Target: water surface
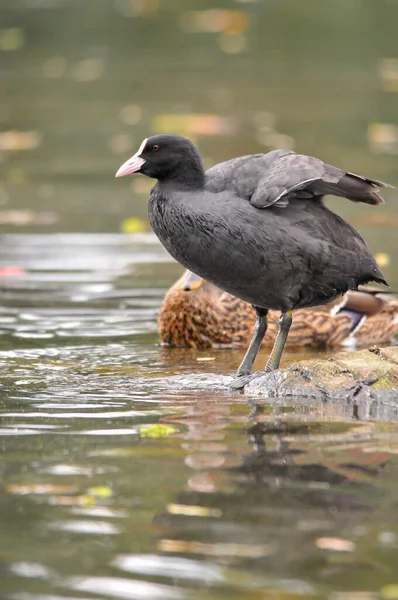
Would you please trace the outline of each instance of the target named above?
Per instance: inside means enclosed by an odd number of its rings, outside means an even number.
[[[25,274],[4,279],[0,360],[1,410],[2,533],[1,542],[3,597],[14,599],[87,598],[267,598],[271,593],[286,597],[324,597],[336,591],[378,590],[396,579],[398,406],[384,406],[368,400],[333,403],[247,399],[228,391],[229,376],[241,358],[242,351],[200,351],[162,348],[157,344],[156,313],[165,290],[164,282],[180,273],[151,234],[129,235],[7,235],[2,239],[12,262],[27,270]],[[302,357],[289,353],[284,361]]]

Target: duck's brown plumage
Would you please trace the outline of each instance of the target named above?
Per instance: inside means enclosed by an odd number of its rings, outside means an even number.
[[[199,289],[192,291],[185,291],[176,283],[166,294],[159,313],[158,323],[161,342],[170,346],[177,347],[210,348],[223,346],[246,347],[253,331],[255,320],[255,313],[251,306],[206,282]],[[339,346],[353,337],[357,345],[362,346],[389,342],[398,332],[398,299],[381,297],[362,292],[351,292],[333,303],[325,306],[296,310],[287,343],[289,347],[307,347],[318,348]],[[270,310],[267,333],[263,345],[268,348],[273,345],[278,329],[277,321],[280,313]],[[343,303],[348,308],[356,309],[356,313],[363,314],[362,322],[355,332],[353,325],[353,317],[351,313],[338,310]],[[367,316],[365,312],[374,313]]]

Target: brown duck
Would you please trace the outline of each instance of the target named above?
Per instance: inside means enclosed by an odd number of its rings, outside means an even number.
[[[173,347],[209,348],[227,346],[235,347],[246,346],[250,340],[255,323],[255,312],[250,305],[219,289],[189,271],[185,271],[181,278],[167,292],[160,309],[158,321],[161,343]],[[350,291],[333,303],[323,306],[295,310],[294,319],[287,342],[288,347],[298,347],[323,348],[354,344],[360,346],[390,342],[394,336],[398,334],[398,299],[381,294],[378,290],[370,289],[358,291]],[[278,312],[270,310],[267,334],[263,346],[272,346],[278,331]]]

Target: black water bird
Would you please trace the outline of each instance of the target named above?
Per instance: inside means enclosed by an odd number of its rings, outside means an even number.
[[[159,180],[150,192],[149,219],[155,234],[174,259],[209,282],[253,305],[256,312],[255,330],[248,350],[238,370],[236,387],[242,387],[251,373],[252,366],[267,328],[268,309],[280,310],[279,332],[265,368],[268,372],[278,367],[292,320],[292,310],[328,303],[349,290],[372,281],[388,285],[362,238],[355,229],[323,204],[323,195],[330,194],[373,205],[383,203],[378,188],[388,186],[383,182],[349,173],[312,157],[297,154],[288,149],[240,157],[218,164],[205,172],[199,152],[190,140],[174,135],[155,135],[143,141],[137,153],[122,165],[115,176],[119,177],[138,172]]]

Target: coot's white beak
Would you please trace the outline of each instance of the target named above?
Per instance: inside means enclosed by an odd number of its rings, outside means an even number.
[[[116,173],[114,177],[120,177],[128,175],[139,171],[143,165],[147,161],[140,156],[144,150],[146,145],[147,139],[144,139],[138,151],[130,158],[123,164],[121,166]]]

